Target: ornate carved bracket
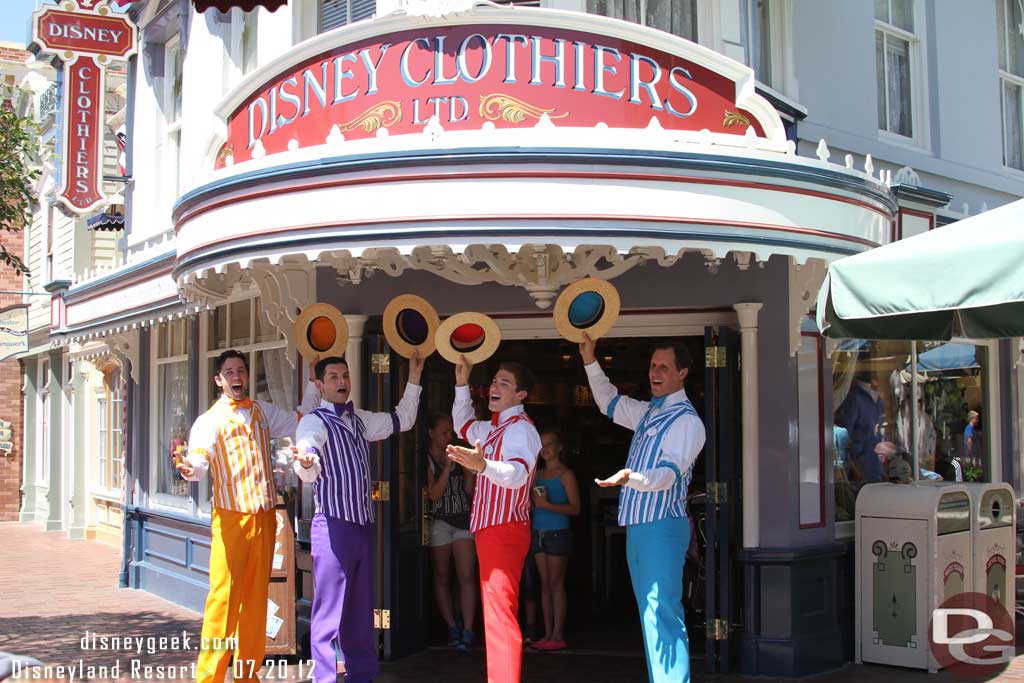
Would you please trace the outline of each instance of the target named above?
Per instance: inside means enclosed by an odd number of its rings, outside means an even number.
[[[827,265],[823,259],[809,259],[802,265],[796,264],[795,259],[790,258],[789,277],[789,294],[790,298],[789,315],[789,328],[791,355],[795,356],[799,350],[801,342],[801,323],[802,319],[816,303],[817,295],[827,271]]]
[[[139,329],[130,329],[122,332],[109,334],[106,341],[112,355],[121,363],[123,375],[134,380],[138,379],[133,375],[139,367]]]
[[[316,278],[315,265],[303,257],[285,261],[278,265],[271,265],[267,263],[255,263],[251,269],[251,277],[259,289],[262,305],[270,322],[287,340],[286,358],[294,368],[296,348],[293,336],[294,327],[299,311],[316,301]]]

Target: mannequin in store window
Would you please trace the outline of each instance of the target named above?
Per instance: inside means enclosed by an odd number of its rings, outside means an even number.
[[[850,437],[849,461],[858,475],[867,483],[883,481],[884,477],[881,460],[875,450],[876,446],[884,440],[883,425],[885,418],[885,409],[876,384],[869,373],[858,373],[847,395],[835,414],[835,424],[846,429]]]

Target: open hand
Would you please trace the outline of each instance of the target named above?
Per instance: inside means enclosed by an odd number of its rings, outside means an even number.
[[[605,488],[624,485],[628,480],[632,470],[626,468],[603,480],[595,479],[595,483],[599,486]]]
[[[446,451],[448,458],[462,466],[468,470],[479,473],[485,470],[486,462],[478,439],[472,449],[462,447],[453,445],[448,445]]]
[[[182,476],[186,478],[193,476],[194,472],[194,467],[185,458],[178,456],[175,461],[175,467]]]

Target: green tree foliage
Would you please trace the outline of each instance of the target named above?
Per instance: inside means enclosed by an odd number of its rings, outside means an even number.
[[[7,107],[0,107],[0,231],[6,232],[16,232],[25,228],[31,222],[31,207],[33,200],[32,186],[40,172],[33,167],[31,162],[35,146],[35,126],[30,119],[19,116]],[[19,256],[8,251],[2,240],[2,233],[0,232],[0,263],[5,264],[17,273],[28,275],[29,270]]]

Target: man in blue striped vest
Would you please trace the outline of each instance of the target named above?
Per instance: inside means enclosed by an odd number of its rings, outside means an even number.
[[[320,406],[301,419],[297,431],[296,472],[303,481],[314,482],[315,511],[310,530],[314,577],[314,594],[311,619],[311,649],[314,662],[313,675],[315,683],[336,683],[338,654],[344,663],[346,683],[369,683],[378,673],[377,650],[373,619],[374,583],[373,526],[375,517],[371,494],[369,444],[413,427],[418,409],[423,361],[416,354],[410,361],[408,382],[401,400],[393,413],[376,413],[354,408],[349,398],[351,383],[347,362],[341,357],[326,357],[315,365],[315,382],[322,395]]]
[[[682,604],[683,571],[690,533],[686,512],[686,498],[694,464],[705,441],[705,427],[685,393],[683,385],[691,364],[690,353],[680,341],[658,345],[652,352],[648,374],[652,398],[649,402],[622,396],[607,378],[596,359],[594,340],[585,334],[580,350],[594,400],[602,412],[616,423],[634,431],[626,467],[607,479],[595,481],[601,487],[622,486],[617,521],[627,529],[627,560],[642,625],[649,678],[652,683],[688,683],[690,677],[688,640]]]

